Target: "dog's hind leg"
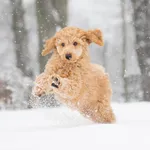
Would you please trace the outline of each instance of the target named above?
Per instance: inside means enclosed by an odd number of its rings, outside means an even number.
[[[104,105],[103,103],[97,102],[96,106],[94,107],[94,111],[92,111],[92,114],[90,116],[93,121],[99,123],[115,123],[116,119],[115,120],[115,116],[112,109],[110,105]]]

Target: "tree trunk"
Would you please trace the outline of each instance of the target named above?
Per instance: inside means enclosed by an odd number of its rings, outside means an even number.
[[[146,101],[150,101],[150,33],[149,29],[150,19],[150,1],[148,0],[131,0],[133,5],[134,15],[133,14],[135,32],[136,36],[136,49],[139,65],[141,71],[142,79],[142,83],[143,95],[143,99]]]
[[[40,72],[43,72],[44,70],[45,65],[49,57],[48,56],[42,57],[41,55],[41,51],[43,48],[44,41],[49,38],[53,36],[56,31],[56,26],[55,21],[53,15],[53,9],[52,5],[51,0],[36,0],[36,8],[37,20],[38,28],[39,44],[39,62]]]
[[[67,23],[67,18],[68,20],[67,15],[67,0],[52,0],[53,4],[54,7],[56,11],[58,16],[58,20],[56,20],[57,24],[58,25],[62,28],[64,28],[65,27]]]
[[[22,72],[24,76],[32,77],[33,76],[33,72],[31,67],[30,66],[30,58],[28,50],[28,40],[27,33],[25,25],[24,16],[24,11],[22,3],[22,0],[11,0],[12,10],[12,26],[14,37],[14,44],[16,56],[16,65]]]
[[[38,26],[39,42],[39,60],[40,72],[43,72],[45,65],[47,61],[50,56],[41,57],[41,51],[43,48],[43,44],[45,40],[55,35],[56,29],[58,26],[62,28],[65,27],[67,20],[67,0],[44,0],[46,1],[40,0],[36,0],[36,6],[37,22]]]
[[[128,87],[126,79],[125,80],[126,74],[126,49],[127,51],[126,47],[127,43],[126,39],[127,35],[126,36],[127,31],[126,26],[126,20],[125,16],[126,18],[125,11],[125,1],[127,0],[121,0],[121,8],[122,24],[122,72],[123,86],[124,92],[125,102],[129,101],[128,100]]]

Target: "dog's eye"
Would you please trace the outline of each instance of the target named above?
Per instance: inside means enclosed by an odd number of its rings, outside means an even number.
[[[65,43],[62,43],[61,46],[64,47],[65,45]]]
[[[79,43],[75,42],[73,44],[74,46],[78,46],[76,45]]]

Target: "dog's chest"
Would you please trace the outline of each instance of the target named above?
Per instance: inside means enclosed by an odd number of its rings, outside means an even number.
[[[73,74],[74,71],[75,73],[75,66],[64,65],[59,67],[58,68],[56,72],[56,74],[60,75],[62,78],[67,78]]]

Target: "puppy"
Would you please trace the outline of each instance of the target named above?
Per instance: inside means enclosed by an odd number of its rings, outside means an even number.
[[[101,31],[97,29],[95,30],[84,31],[84,30],[74,27],[66,27],[55,34],[55,36],[47,40],[45,46],[44,50],[42,52],[43,57],[48,54],[53,50],[53,54],[46,65],[44,72],[37,77],[35,82],[36,84],[33,90],[34,95],[39,96],[53,92],[57,98],[63,103],[74,109],[78,110],[82,114],[95,122],[100,123],[115,123],[115,116],[112,110],[110,103],[112,92],[108,75],[101,66],[91,63],[88,51],[88,46],[93,42],[103,47],[103,39]]]

